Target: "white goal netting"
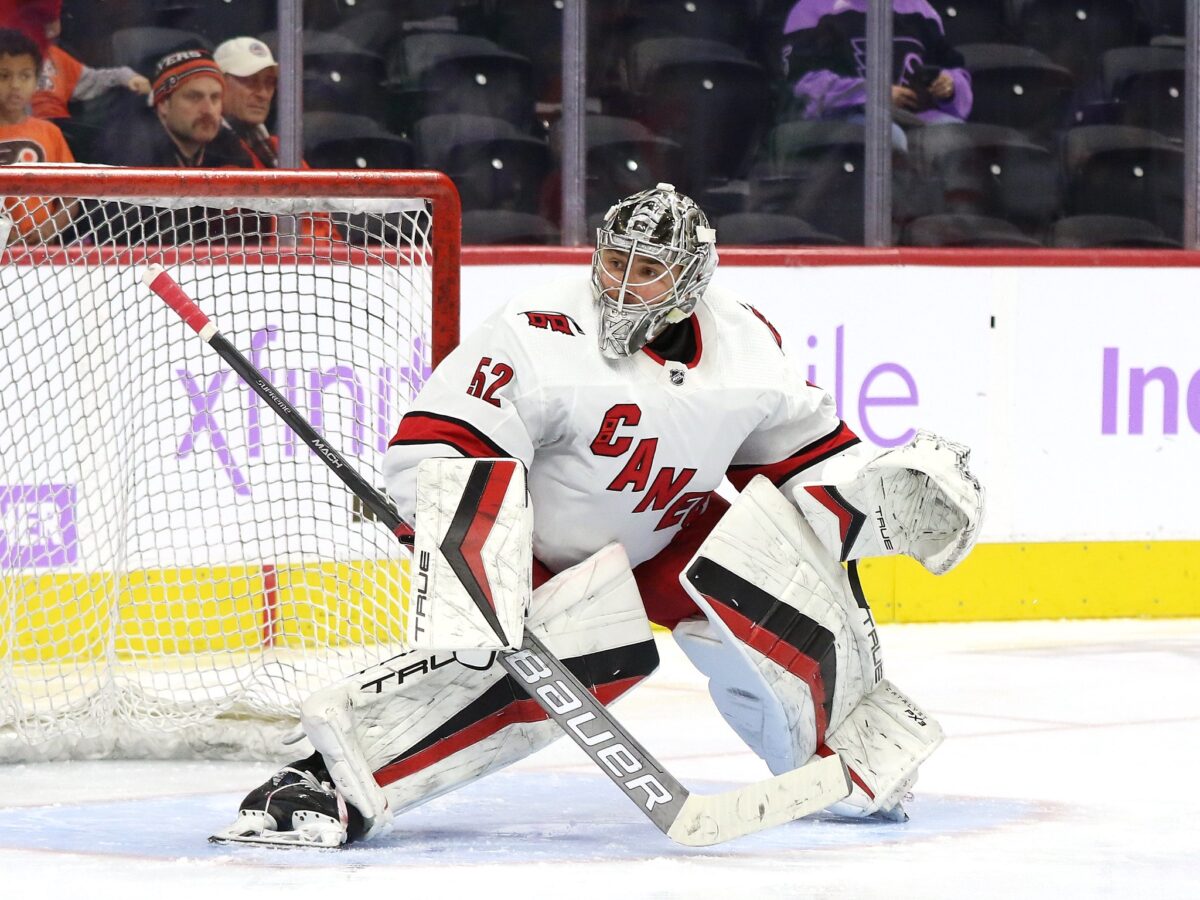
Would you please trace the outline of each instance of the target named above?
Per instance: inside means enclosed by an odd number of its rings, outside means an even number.
[[[139,281],[145,266],[158,262],[314,426],[374,485],[384,449],[410,399],[427,377],[446,334],[457,334],[457,301],[435,304],[435,209],[415,179],[389,186],[381,172],[354,197],[339,197],[337,180],[314,172],[287,177],[199,172],[141,182],[129,171],[91,173],[86,188],[0,174],[9,242],[0,264],[0,760],[119,756],[279,757],[303,696],[320,686],[400,651],[407,565],[393,537],[215,353]]]

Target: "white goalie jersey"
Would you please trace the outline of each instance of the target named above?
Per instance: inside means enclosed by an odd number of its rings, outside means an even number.
[[[605,359],[596,343],[599,314],[586,276],[521,295],[496,312],[440,364],[403,419],[383,462],[387,485],[402,517],[413,520],[416,468],[423,458],[440,456],[515,457],[526,465],[534,515],[534,554],[553,571],[563,570],[611,542],[623,544],[633,566],[656,555],[706,502],[726,474],[739,489],[758,473],[780,486],[819,479],[821,464],[858,443],[858,438],[838,419],[831,396],[806,382],[797,366],[783,352],[773,327],[752,308],[712,287],[683,327],[694,328],[694,354],[685,361],[664,360],[648,347],[622,360]]]

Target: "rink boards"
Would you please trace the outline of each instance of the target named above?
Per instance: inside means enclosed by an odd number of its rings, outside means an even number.
[[[1200,353],[1194,345],[1196,269],[1184,266],[1106,267],[1080,265],[1060,267],[820,264],[820,258],[747,266],[736,252],[725,252],[717,279],[769,317],[811,380],[833,392],[842,415],[865,440],[883,449],[903,441],[920,426],[971,444],[973,466],[989,490],[989,507],[980,545],[965,565],[937,579],[908,559],[871,560],[861,569],[880,622],[1079,617],[1200,615],[1199,530],[1195,517],[1200,491],[1191,470],[1200,442]],[[301,647],[312,639],[392,642],[403,614],[402,574],[372,535],[379,527],[356,516],[348,496],[336,492],[337,519],[362,535],[348,551],[321,525],[318,553],[259,534],[257,555],[223,557],[170,538],[187,527],[168,520],[146,546],[171,549],[171,555],[121,578],[91,566],[81,523],[102,517],[102,507],[72,519],[77,547],[71,560],[47,550],[40,565],[24,565],[8,551],[20,574],[0,591],[0,622],[19,609],[36,630],[16,647],[0,642],[0,653],[29,663],[93,652],[83,637],[66,635],[64,619],[74,614],[99,619],[84,630],[94,636],[116,622],[118,654],[205,653],[260,646]],[[235,519],[260,487],[260,474],[287,463],[286,485],[303,484],[322,469],[231,380],[220,387],[223,435],[242,453],[233,467],[198,433],[198,390],[212,396],[219,366],[197,342],[162,355],[171,390],[154,397],[178,425],[156,436],[168,456],[187,460],[187,488],[206,498],[215,516],[203,528],[210,536]],[[343,454],[365,463],[376,458],[403,409],[406,383],[420,366],[420,355],[377,346],[348,364],[331,346],[277,350],[274,335],[287,329],[285,317],[225,310],[218,321],[236,345],[259,348],[260,364],[295,382],[299,405],[319,403],[328,425],[342,418]],[[514,290],[579,272],[587,253],[503,267],[468,253],[463,275],[463,329],[470,330]],[[87,500],[51,483],[32,496],[10,488],[0,500],[11,518],[14,500],[35,501],[48,531],[66,524],[59,513],[68,501],[80,512]],[[347,584],[380,614],[374,625],[346,611]],[[103,601],[83,613],[70,607],[81,586]]]
[[[921,427],[970,444],[973,467],[989,493],[981,544],[958,570],[936,579],[908,558],[872,560],[862,566],[868,594],[882,622],[1133,616],[1200,616],[1200,481],[1193,472],[1200,453],[1200,306],[1200,253],[1045,251],[1035,268],[1024,251],[826,250],[723,250],[714,283],[733,291],[770,319],[809,379],[834,395],[840,414],[864,440],[882,449],[902,442]],[[478,248],[463,255],[463,329],[470,329],[500,301],[495,284],[529,287],[577,274],[589,259],[589,251],[530,249],[520,255]]]

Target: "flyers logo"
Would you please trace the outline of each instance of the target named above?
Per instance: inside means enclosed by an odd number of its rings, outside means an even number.
[[[527,317],[528,323],[531,327],[550,330],[556,332],[574,336],[584,334],[583,329],[569,316],[563,313],[543,311],[525,311],[521,314]]]
[[[0,165],[19,165],[37,163],[45,161],[45,153],[41,145],[32,140],[22,138],[0,142]]]

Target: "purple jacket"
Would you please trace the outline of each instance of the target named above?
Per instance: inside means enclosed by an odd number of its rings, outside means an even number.
[[[791,9],[784,27],[783,66],[792,84],[793,95],[805,103],[804,117],[812,119],[829,118],[865,106],[866,30],[867,0],[800,0]],[[924,0],[893,0],[893,84],[917,88],[915,78],[921,66],[935,66],[952,76],[955,90],[951,99],[916,113],[926,121],[964,120],[969,114],[973,99],[970,77],[961,54],[947,42],[939,14]]]

